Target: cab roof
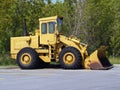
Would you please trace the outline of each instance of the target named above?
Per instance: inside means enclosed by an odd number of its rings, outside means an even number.
[[[39,18],[39,21],[45,21],[52,20],[56,20],[58,18],[64,18],[59,16],[56,15],[56,16],[47,17],[43,18]]]

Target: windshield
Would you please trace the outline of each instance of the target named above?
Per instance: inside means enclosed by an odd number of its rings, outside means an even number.
[[[62,28],[62,22],[63,18],[59,18],[57,19],[58,25],[58,32],[60,32]]]

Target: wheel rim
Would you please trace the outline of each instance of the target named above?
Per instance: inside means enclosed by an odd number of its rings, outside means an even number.
[[[32,60],[30,59],[32,59],[30,54],[26,53],[24,53],[21,57],[21,63],[25,65],[26,65],[30,64]]]
[[[64,63],[70,65],[74,63],[75,61],[75,57],[73,53],[66,53],[63,57],[63,59]]]

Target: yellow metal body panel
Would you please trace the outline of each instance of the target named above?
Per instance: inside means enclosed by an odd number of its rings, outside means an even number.
[[[59,17],[57,16],[53,16],[51,17],[40,18],[39,20],[40,22],[43,21],[48,21],[55,20]]]
[[[48,34],[46,35],[41,35],[40,38],[40,44],[48,45],[52,45],[56,44],[56,35],[52,34]]]
[[[39,55],[39,58],[45,62],[48,62],[46,63],[51,62],[51,57],[49,55],[49,49],[36,49],[36,51]]]
[[[49,53],[49,50],[47,49],[36,49],[37,53],[41,53],[39,54],[43,53],[41,54],[45,53]]]
[[[39,56],[41,60],[42,60],[47,63],[51,62],[51,59],[48,55],[44,56],[43,54]]]
[[[16,56],[17,54],[22,48],[27,47],[38,48],[39,43],[38,42],[38,36],[25,36],[21,37],[11,37],[11,58],[16,59]]]

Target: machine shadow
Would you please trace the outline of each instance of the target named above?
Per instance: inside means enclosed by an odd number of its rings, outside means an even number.
[[[48,64],[46,65],[40,66],[37,68],[35,69],[62,69],[62,67],[58,64]]]
[[[37,68],[38,69],[56,69],[69,70],[82,70],[86,68],[84,68],[72,69],[68,69],[62,68],[60,64],[48,64],[48,65]]]

